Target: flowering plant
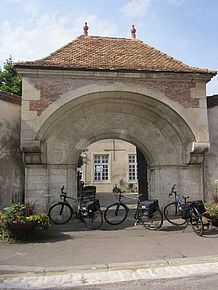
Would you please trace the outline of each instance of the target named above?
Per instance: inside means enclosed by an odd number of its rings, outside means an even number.
[[[218,203],[208,203],[206,204],[205,205],[206,211],[206,215],[210,215],[208,216],[212,219],[218,219]]]
[[[40,229],[48,229],[51,225],[48,215],[44,213],[36,213],[35,208],[33,204],[29,204],[13,203],[11,206],[4,208],[3,211],[0,211],[0,237],[4,238],[6,237],[10,237],[13,230],[19,229],[19,232],[25,232],[25,227],[21,226],[24,225],[29,225],[28,229],[31,229],[35,227],[35,226],[39,226]],[[30,224],[31,222],[32,226]],[[15,226],[17,225],[18,227]]]
[[[26,217],[26,221],[32,222],[36,222],[38,226],[42,229],[48,229],[51,225],[50,219],[49,218],[47,214],[43,213],[37,213],[33,215],[31,215]]]

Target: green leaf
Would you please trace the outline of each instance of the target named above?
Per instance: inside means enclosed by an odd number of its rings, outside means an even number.
[[[3,69],[3,71],[0,71],[0,90],[11,93],[19,95],[22,95],[22,83],[21,79],[14,68],[11,56],[6,61],[4,64]]]

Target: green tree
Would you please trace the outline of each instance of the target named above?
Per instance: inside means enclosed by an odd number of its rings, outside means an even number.
[[[23,94],[22,93],[22,83],[21,79],[17,73],[13,66],[12,58],[10,56],[9,59],[6,60],[3,66],[3,70],[1,71],[0,69],[0,90],[4,91],[5,92],[13,93],[19,95]]]

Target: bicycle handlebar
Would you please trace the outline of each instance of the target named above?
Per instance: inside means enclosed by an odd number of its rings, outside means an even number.
[[[171,193],[170,191],[169,196],[172,196],[174,192],[175,195],[176,193],[175,189],[176,185],[177,184],[174,184],[171,189]]]
[[[64,184],[61,188],[61,191],[60,198],[64,197],[62,198],[66,198],[67,194],[67,192],[64,192]]]
[[[61,200],[63,198],[65,202],[66,199],[70,199],[76,201],[77,201],[77,198],[75,198],[67,195],[69,194],[66,192],[64,192],[64,186],[61,187],[61,192],[60,196]]]
[[[174,184],[171,189],[171,193],[170,191],[169,196],[172,196],[174,193],[176,198],[177,194],[177,193],[175,189],[176,185],[177,184]],[[184,197],[186,196],[182,196],[182,197],[184,200],[186,204],[186,200],[190,197],[188,196]]]

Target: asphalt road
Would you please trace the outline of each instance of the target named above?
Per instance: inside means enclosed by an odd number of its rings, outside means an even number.
[[[62,290],[76,289],[81,290],[79,289],[90,290],[102,290],[100,289],[109,290],[127,290],[125,289],[132,290],[189,290],[218,290],[218,274],[212,275],[207,275],[199,276],[199,275],[172,279],[168,279],[144,280],[138,280],[119,283],[107,284],[101,284],[95,285],[66,288],[62,288]],[[51,290],[56,290],[59,288],[54,288]]]

